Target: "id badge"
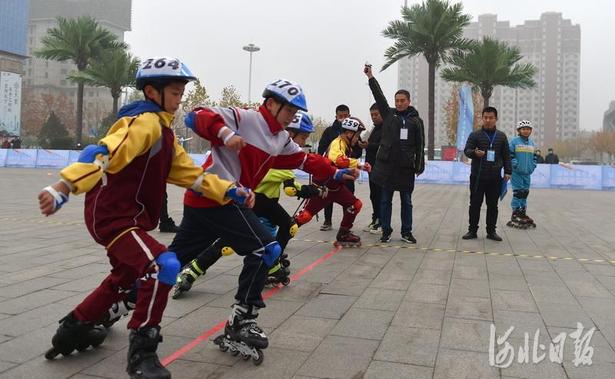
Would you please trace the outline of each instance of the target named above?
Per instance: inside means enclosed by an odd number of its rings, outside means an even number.
[[[495,151],[493,150],[487,150],[487,159],[485,159],[489,162],[494,162],[495,160]]]
[[[400,140],[407,140],[408,138],[408,129],[406,128],[401,128],[400,131]]]

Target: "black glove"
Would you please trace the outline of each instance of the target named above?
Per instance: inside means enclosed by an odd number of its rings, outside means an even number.
[[[297,192],[297,196],[300,198],[310,198],[314,197],[319,196],[321,195],[321,191],[318,186],[310,185],[302,185],[300,191]]]

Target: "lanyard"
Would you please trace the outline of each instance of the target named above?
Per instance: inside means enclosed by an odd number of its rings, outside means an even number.
[[[487,137],[489,141],[489,149],[492,149],[494,140],[495,140],[496,132],[494,132],[492,137],[489,137],[488,133],[486,133],[483,129],[483,132]]]

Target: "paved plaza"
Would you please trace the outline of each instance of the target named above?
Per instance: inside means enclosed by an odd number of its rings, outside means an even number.
[[[531,190],[528,213],[537,221],[538,229],[527,231],[507,228],[505,224],[510,215],[510,194],[501,204],[498,231],[505,240],[499,243],[484,239],[484,211],[478,240],[465,241],[460,238],[467,229],[468,190],[466,186],[418,185],[414,193],[414,232],[418,245],[404,245],[399,239],[399,199],[394,202],[394,237],[390,245],[378,245],[378,237],[362,231],[371,215],[368,184],[357,184],[357,192],[365,205],[354,228],[363,239],[363,248],[337,250],[331,245],[336,233],[319,231],[317,220],[303,227],[288,248],[296,278],[288,287],[268,292],[269,299],[258,320],[271,339],[261,367],[219,351],[212,341],[215,329],[228,316],[241,266],[239,256],[224,257],[180,300],[170,300],[163,321],[163,341],[158,352],[176,378],[608,378],[615,374],[615,193],[565,190]],[[57,170],[0,168],[0,378],[124,378],[128,340],[126,317],[114,326],[101,348],[48,362],[43,356],[60,319],[98,285],[109,269],[104,249],[94,243],[83,225],[83,196],[75,197],[57,214],[47,219],[38,213],[36,194],[57,178]],[[169,187],[170,212],[177,222],[182,218],[182,189]],[[168,244],[173,236],[156,231],[151,234]],[[291,212],[299,205],[295,199],[282,200]],[[341,210],[334,208],[334,223],[339,223]],[[559,346],[563,346],[562,363],[557,362]],[[505,339],[496,339],[515,327]],[[549,354],[552,338],[554,351]]]

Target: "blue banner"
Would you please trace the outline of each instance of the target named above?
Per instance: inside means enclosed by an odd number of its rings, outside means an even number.
[[[452,169],[451,162],[447,161],[426,161],[425,166],[425,170],[416,180],[417,182],[422,183],[448,184],[451,183],[452,172],[451,167]]]
[[[468,137],[473,129],[474,113],[471,87],[467,85],[463,85],[459,90],[459,108],[456,145],[458,151],[463,151]]]
[[[602,189],[605,190],[615,190],[615,166],[602,166]]]
[[[0,149],[0,167],[5,167],[7,158],[8,150],[9,149]]]
[[[6,167],[35,167],[36,162],[37,150],[35,149],[8,149],[8,152],[6,162]]]
[[[550,167],[553,165],[547,164],[538,164],[535,169],[531,176],[531,183],[530,188],[551,188],[551,181],[550,183],[551,178]]]
[[[69,155],[70,150],[50,150],[40,149],[37,154],[36,167],[59,168],[63,168],[68,165]]]
[[[551,187],[560,188],[592,189],[599,190],[602,188],[602,167],[600,166],[572,165],[551,165],[551,174],[550,183]]]

